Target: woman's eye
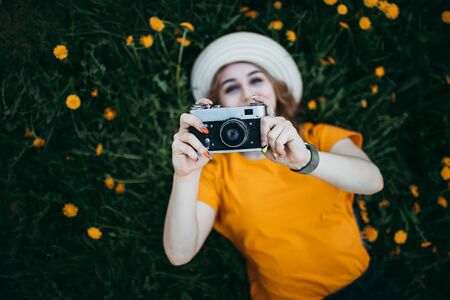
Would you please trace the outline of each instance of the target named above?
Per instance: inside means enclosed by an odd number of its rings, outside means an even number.
[[[225,93],[229,93],[239,88],[239,86],[237,85],[232,85],[230,86],[225,89]]]
[[[255,84],[263,81],[262,80],[261,78],[254,78],[253,79],[252,78],[250,82],[251,84]]]

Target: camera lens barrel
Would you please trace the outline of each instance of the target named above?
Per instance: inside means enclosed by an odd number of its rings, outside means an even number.
[[[244,144],[248,140],[249,132],[247,126],[244,122],[239,119],[232,118],[224,122],[221,126],[219,136],[222,142],[227,146],[231,148],[236,148]]]

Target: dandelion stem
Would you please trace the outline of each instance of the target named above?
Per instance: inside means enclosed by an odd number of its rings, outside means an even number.
[[[177,64],[176,73],[176,82],[177,94],[177,98],[180,99],[180,88],[181,88],[179,80],[180,74],[181,64],[183,53],[184,48],[183,43],[180,43],[180,47]],[[187,34],[187,30],[184,30],[183,36],[182,39],[185,40]]]
[[[163,53],[164,52],[167,58],[168,59],[169,59],[169,55],[163,39],[161,32],[158,32],[157,34],[161,42],[161,43],[163,49]]]

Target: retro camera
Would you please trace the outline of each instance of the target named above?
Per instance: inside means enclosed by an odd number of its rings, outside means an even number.
[[[260,118],[267,115],[266,107],[263,103],[255,102],[247,106],[226,108],[219,105],[212,105],[206,104],[202,105],[198,104],[191,106],[190,113],[198,117],[206,125],[209,132],[208,134],[199,132],[196,128],[190,126],[189,131],[194,134],[205,147],[212,153],[242,152],[257,151],[261,150],[260,127]]]

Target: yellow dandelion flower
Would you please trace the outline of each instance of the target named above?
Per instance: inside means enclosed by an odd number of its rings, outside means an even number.
[[[385,70],[383,66],[379,66],[375,68],[375,75],[380,78],[384,76],[385,74]]]
[[[274,20],[276,21],[271,21],[268,26],[268,29],[271,30],[281,30],[283,27],[283,22],[279,20]]]
[[[251,19],[255,19],[258,15],[258,12],[253,10],[245,12],[245,16]]]
[[[100,143],[99,143],[96,148],[96,155],[99,156],[102,154],[103,150],[103,145]]]
[[[445,180],[449,180],[450,178],[450,167],[448,166],[444,166],[441,171],[440,173],[441,177]]]
[[[361,17],[359,21],[359,25],[362,30],[367,30],[371,28],[371,22],[369,18],[367,17]]]
[[[359,209],[362,211],[366,211],[367,210],[365,201],[363,199],[359,199],[358,202]]]
[[[374,94],[378,93],[379,89],[378,91],[378,86],[376,85],[370,85],[371,93]]]
[[[157,17],[153,17],[149,18],[149,24],[152,29],[158,32],[161,32],[165,27],[165,26],[162,20]]]
[[[378,0],[364,0],[364,5],[369,8],[371,8],[376,6],[378,2]]]
[[[66,203],[63,208],[63,214],[67,217],[72,218],[76,216],[78,212],[78,207],[71,203]]]
[[[446,157],[448,156],[444,157],[442,160],[442,163],[447,166],[450,166],[450,157]]]
[[[309,110],[315,110],[317,108],[317,104],[315,100],[310,100],[307,105]]]
[[[328,5],[333,5],[337,3],[337,0],[324,0],[324,3]]]
[[[429,241],[424,241],[426,242],[422,242],[421,245],[422,248],[426,248],[432,245],[433,244]]]
[[[360,103],[362,108],[367,108],[368,103],[366,99],[362,99]]]
[[[124,192],[125,190],[125,184],[121,182],[117,184],[115,188],[115,192],[119,194]]]
[[[285,35],[286,35],[287,40],[291,42],[295,42],[297,40],[297,36],[295,32],[291,30],[287,30]]]
[[[33,131],[29,130],[27,130],[24,135],[24,137],[33,137]]]
[[[154,40],[152,35],[143,35],[145,36],[141,36],[139,41],[141,45],[145,48],[149,48],[153,46]]]
[[[421,212],[421,208],[418,202],[414,202],[413,206],[413,210],[416,215],[420,213]]]
[[[332,64],[335,65],[336,63],[333,57],[329,56],[331,57],[328,57],[328,61]]]
[[[441,18],[444,23],[449,24],[450,24],[450,11],[445,11],[443,12],[442,13]]]
[[[89,229],[88,227],[87,233],[90,238],[96,240],[100,239],[102,237],[102,233],[99,228],[95,227],[90,227]]]
[[[375,242],[378,236],[378,230],[373,227],[369,225],[364,228],[362,234],[363,232],[363,238],[369,241],[370,242]]]
[[[390,206],[390,201],[386,199],[384,199],[380,201],[378,205],[379,205],[379,208],[385,208]]]
[[[339,24],[342,28],[347,29],[349,29],[349,25],[345,22],[340,21]]]
[[[383,11],[388,19],[395,19],[398,17],[399,13],[399,9],[397,5],[395,4],[388,4],[384,10]]]
[[[80,99],[77,95],[73,94],[69,95],[68,95],[66,99],[66,105],[69,109],[74,110],[78,109],[80,107],[81,103]]]
[[[377,8],[382,11],[384,12],[389,4],[387,1],[383,0],[379,0],[377,4]]]
[[[448,205],[447,201],[444,197],[440,196],[439,198],[438,196],[438,205],[439,205],[444,208],[446,208]]]
[[[187,39],[183,39],[182,37],[179,37],[175,40],[179,43],[184,47],[188,47],[189,46],[191,42]]]
[[[361,214],[361,218],[365,224],[367,224],[371,221],[370,220],[368,216],[368,213],[366,211],[362,211]]]
[[[416,185],[410,185],[409,187],[410,191],[413,196],[413,197],[417,198],[419,195],[418,186]]]
[[[192,32],[196,31],[195,30],[194,26],[189,22],[184,22],[180,23],[181,26]]]
[[[45,143],[45,139],[43,139],[38,137],[34,139],[32,143],[32,147],[37,148],[41,148],[43,147]]]
[[[327,65],[328,63],[328,61],[323,58],[320,58],[320,63],[323,65]]]
[[[114,179],[111,177],[109,176],[105,178],[104,182],[105,186],[109,189],[113,189],[115,184]]]
[[[282,3],[279,1],[275,1],[273,4],[274,8],[279,9],[283,8],[282,7]]]
[[[66,46],[64,45],[58,45],[54,47],[53,52],[54,56],[59,60],[63,60],[67,58],[68,54],[68,50]]]
[[[93,89],[91,92],[91,96],[94,97],[98,97],[98,90],[97,89]]]
[[[104,112],[103,116],[105,120],[110,121],[114,119],[115,119],[117,114],[116,113],[113,109],[108,107],[108,108],[105,109]]]
[[[125,41],[127,46],[132,46],[134,43],[134,39],[132,35],[131,35],[127,36],[127,37]]]
[[[407,238],[407,233],[403,230],[399,230],[395,233],[394,237],[394,241],[398,244],[404,244],[406,242]]]
[[[243,6],[245,7],[241,7],[239,11],[242,13],[248,12],[249,11],[249,7],[247,6]]]
[[[337,6],[337,10],[338,14],[342,15],[346,15],[348,13],[348,9],[346,5],[342,4],[341,4]]]

